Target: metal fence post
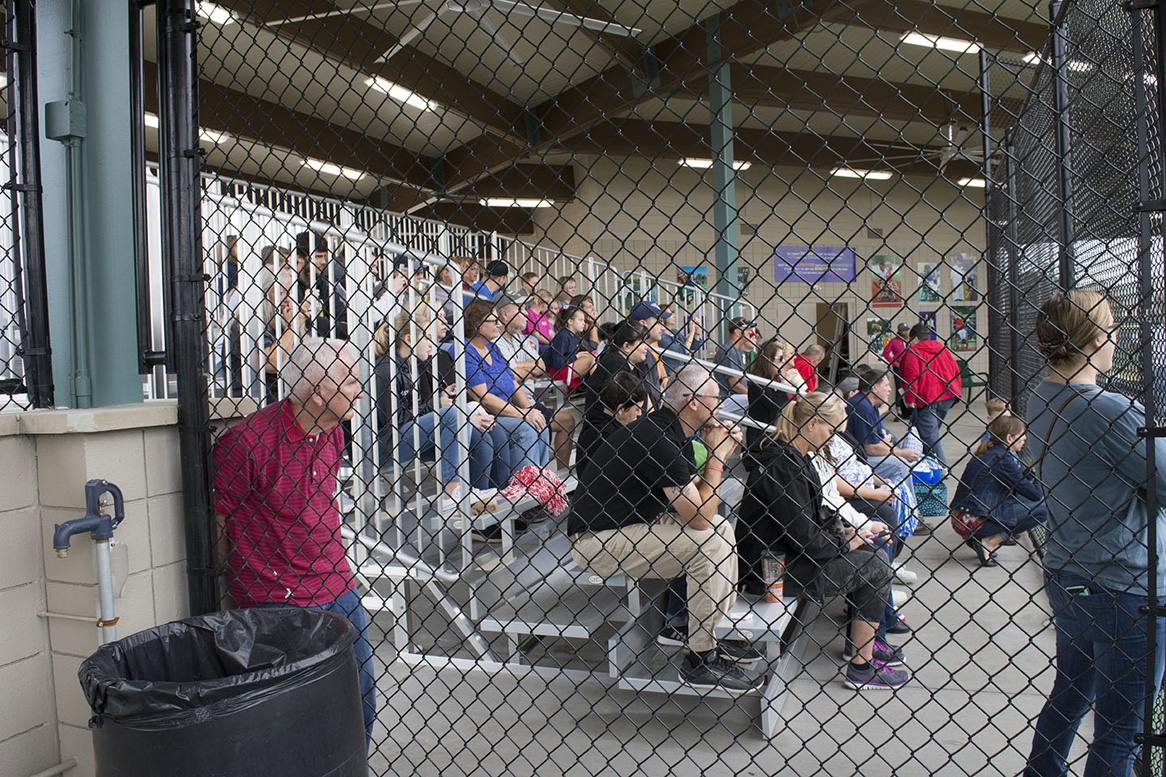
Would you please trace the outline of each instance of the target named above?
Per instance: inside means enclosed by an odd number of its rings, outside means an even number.
[[[1064,4],[1061,0],[1054,0],[1050,5],[1052,52],[1052,65],[1055,73],[1054,112],[1056,124],[1057,185],[1059,211],[1057,217],[1059,249],[1058,253],[1059,283],[1062,288],[1071,288],[1075,282],[1074,265],[1074,226],[1071,151],[1071,129],[1069,117],[1068,43],[1061,10]]]
[[[17,283],[17,295],[23,295],[23,304],[17,305],[21,312],[21,351],[25,364],[25,380],[30,400],[35,408],[52,407],[55,403],[55,391],[51,355],[51,344],[44,239],[44,221],[41,201],[39,100],[37,86],[36,26],[35,11],[30,0],[8,0],[9,41],[8,45],[9,93],[9,122],[10,155],[13,178],[13,209],[19,220],[15,223],[17,276],[27,287],[27,294],[21,283]]]
[[[202,264],[199,161],[195,50],[196,52],[194,0],[161,0],[157,7],[160,126],[160,173],[162,197],[163,267],[173,294],[170,327],[173,358],[178,374],[178,416],[185,505],[188,584],[191,612],[198,614],[217,609],[211,537],[213,530],[208,466],[209,444],[209,399],[205,372],[205,280]]]

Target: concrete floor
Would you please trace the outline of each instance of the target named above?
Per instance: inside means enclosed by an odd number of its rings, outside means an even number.
[[[932,536],[910,539],[906,563],[920,578],[904,611],[917,631],[904,643],[914,682],[898,692],[857,694],[840,683],[842,639],[829,617],[820,618],[811,636],[822,646],[792,687],[793,697],[784,707],[785,729],[768,741],[756,727],[757,701],[746,697],[736,702],[623,691],[575,675],[535,676],[504,668],[497,672],[406,665],[387,645],[377,655],[388,663],[381,677],[382,710],[372,765],[375,774],[464,775],[799,775],[1017,775],[1031,741],[1031,724],[1050,686],[1053,638],[1040,581],[1040,567],[1024,545],[1001,549],[999,568],[981,568],[948,525],[941,525]],[[982,433],[983,423],[969,411],[954,421],[946,450],[952,460]],[[378,628],[392,628],[391,615],[376,618]],[[841,604],[835,601],[824,612],[837,618]]]

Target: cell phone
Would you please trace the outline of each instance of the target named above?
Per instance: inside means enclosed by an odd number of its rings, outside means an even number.
[[[892,537],[891,532],[880,532],[880,533],[873,535],[871,542],[872,546],[876,548],[881,548],[887,545],[891,541]]]

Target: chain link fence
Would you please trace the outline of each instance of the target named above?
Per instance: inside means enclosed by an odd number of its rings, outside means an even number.
[[[773,3],[655,4],[549,1],[196,4],[207,378],[222,606],[321,605],[343,613],[363,630],[359,648],[372,774],[1053,774],[1066,757],[1076,774],[1090,757],[1128,774],[1153,673],[1127,645],[1136,688],[1098,707],[1097,744],[1049,721],[1049,707],[1076,724],[1062,691],[1072,658],[1061,634],[1146,631],[1137,594],[1155,563],[1156,480],[1132,411],[1107,416],[1118,394],[1061,407],[1041,380],[1050,357],[1101,367],[1103,388],[1141,398],[1163,365],[1145,357],[1162,339],[1158,59],[1151,11],[1065,1],[1052,21],[1022,3]],[[1060,342],[1035,335],[1039,309],[1060,288],[1101,287],[1116,315],[1076,299],[1089,316],[1062,340],[1114,325],[1112,367],[1097,339]],[[1084,533],[1107,549],[1088,509],[1120,521],[1129,541],[1046,590],[1041,554],[1050,565]],[[1100,689],[1123,666],[1089,658]]]

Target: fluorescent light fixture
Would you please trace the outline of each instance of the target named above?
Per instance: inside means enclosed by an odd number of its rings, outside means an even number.
[[[214,144],[223,144],[229,141],[231,137],[228,133],[206,129],[202,129],[199,133],[200,139]]]
[[[148,112],[144,114],[144,126],[157,129],[160,127],[160,121],[157,115]]]
[[[679,161],[679,165],[697,169],[710,169],[713,165],[715,160],[702,158],[684,158]],[[744,161],[735,161],[731,164],[734,170],[746,170],[751,167],[751,163]]]
[[[227,9],[206,0],[200,0],[197,4],[197,14],[202,17],[213,23],[221,26],[225,26],[233,24],[237,21],[233,13]]]
[[[310,158],[305,158],[303,165],[324,174],[340,177],[344,177],[354,181],[359,180],[366,176],[364,171],[344,167],[332,163]]]
[[[843,178],[851,178],[868,180],[886,180],[893,177],[893,172],[885,170],[867,170],[844,167],[839,167],[830,171],[831,176]]]
[[[960,178],[957,182],[959,186],[967,188],[986,188],[986,179],[975,177]]]
[[[406,88],[380,77],[373,76],[365,79],[365,83],[371,88],[386,94],[391,98],[397,101],[422,110],[436,110],[438,104],[431,101]]]
[[[553,207],[555,204],[554,200],[529,198],[513,198],[496,197],[480,199],[480,204],[487,207],[498,208],[510,208],[514,207],[527,209]]]
[[[963,54],[978,53],[981,47],[975,42],[956,38],[937,36],[914,32],[904,33],[900,41],[905,44],[933,48]]]

